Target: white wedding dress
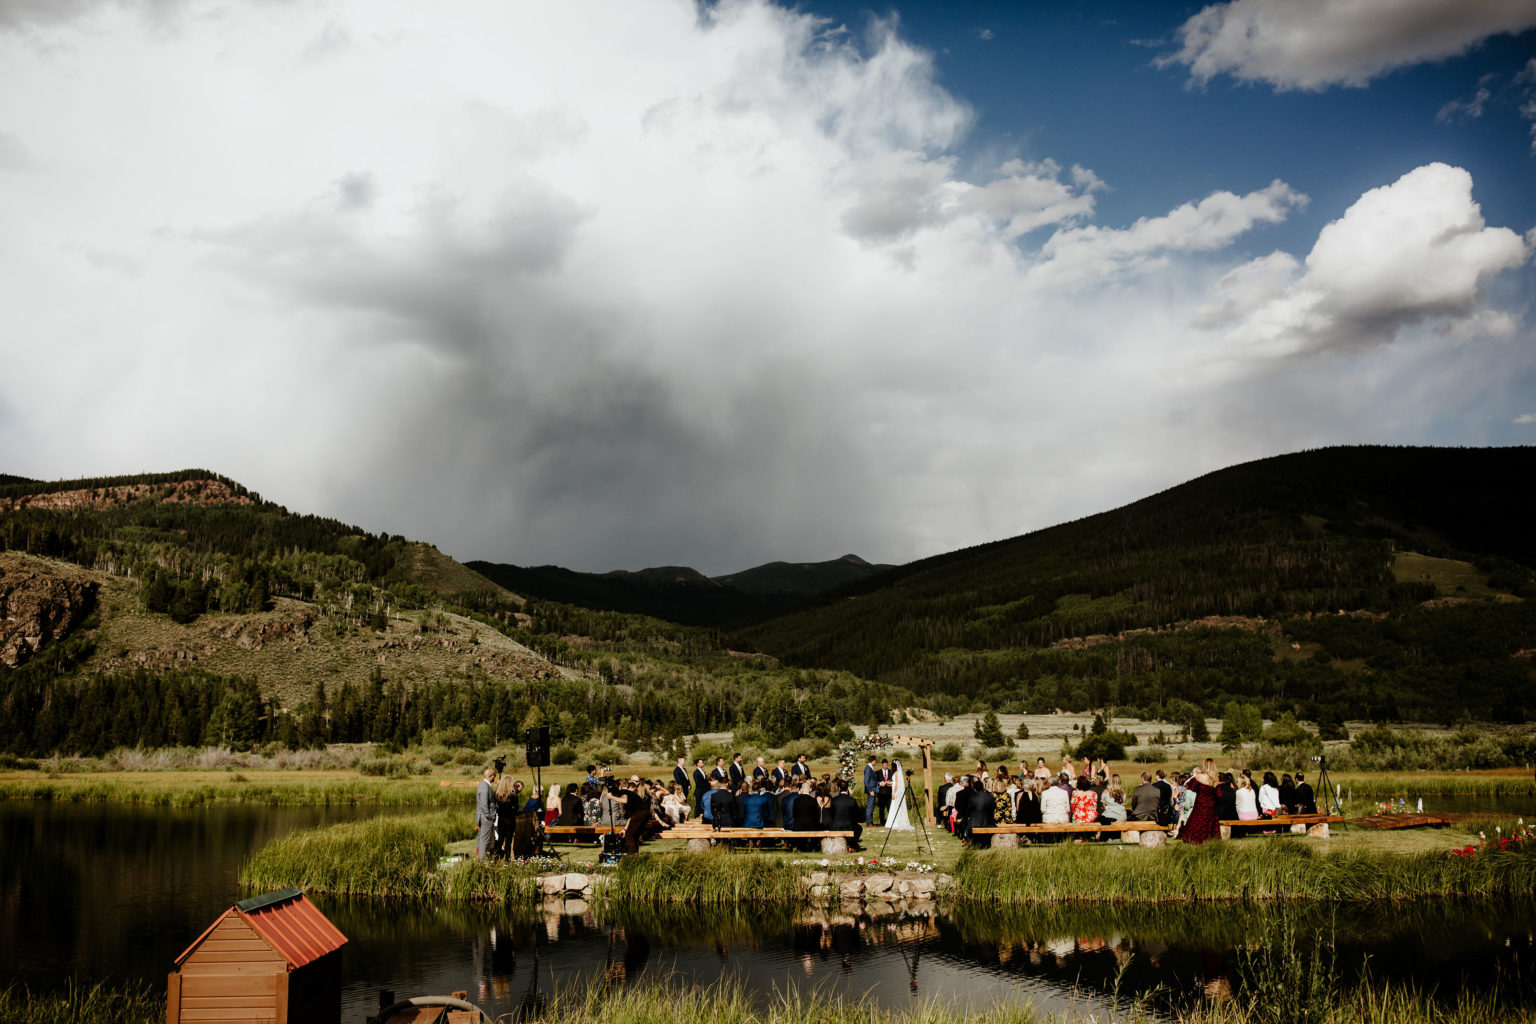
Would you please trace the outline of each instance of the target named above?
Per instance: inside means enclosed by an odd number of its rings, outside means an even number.
[[[890,810],[886,826],[892,830],[912,830],[914,827],[909,818],[906,802],[906,777],[899,761],[893,763],[893,771],[894,779]]]

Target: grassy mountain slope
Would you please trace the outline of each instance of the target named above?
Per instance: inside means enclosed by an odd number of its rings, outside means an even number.
[[[1440,594],[1433,581],[1393,572],[1400,552],[1454,560],[1497,590],[1530,594],[1536,544],[1524,512],[1524,487],[1536,472],[1536,449],[1435,449],[1358,447],[1304,452],[1230,467],[1110,512],[1025,535],[912,563],[823,594],[813,605],[743,630],[739,640],[793,664],[841,669],[927,693],[1029,707],[1160,706],[1177,699],[1207,706],[1233,696],[1301,706],[1357,700],[1378,714],[1439,714],[1449,707],[1507,716],[1534,713],[1528,648],[1536,647],[1531,601],[1458,603],[1470,593]],[[1316,617],[1342,611],[1350,626],[1322,625]],[[1456,652],[1455,636],[1480,638]]]

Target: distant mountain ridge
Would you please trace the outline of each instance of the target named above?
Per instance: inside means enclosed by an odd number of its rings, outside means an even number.
[[[713,578],[689,567],[663,566],[634,571],[616,570],[603,573],[585,573],[556,566],[525,567],[479,561],[465,563],[470,569],[512,591],[528,596],[599,610],[648,615],[687,625],[719,626],[756,617],[839,586],[862,580],[893,567],[873,564],[850,553],[834,560],[804,563],[777,561]]]

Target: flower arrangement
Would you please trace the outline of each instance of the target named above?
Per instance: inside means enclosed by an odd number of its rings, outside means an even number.
[[[1463,858],[1475,857],[1482,852],[1491,850],[1504,851],[1513,851],[1536,850],[1536,828],[1525,824],[1522,817],[1507,835],[1503,831],[1502,826],[1495,826],[1495,837],[1490,840],[1485,831],[1479,833],[1480,841],[1466,846],[1448,851],[1448,856]]]
[[[891,737],[871,733],[857,741],[845,745],[838,751],[839,765],[838,774],[841,778],[852,781],[858,766],[857,761],[859,753],[872,750],[884,750],[892,745]]]

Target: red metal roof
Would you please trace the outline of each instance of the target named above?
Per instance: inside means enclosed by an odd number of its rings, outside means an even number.
[[[297,969],[339,948],[349,940],[301,893],[291,898],[249,911],[233,908],[251,925],[254,930],[285,958],[291,968]]]

